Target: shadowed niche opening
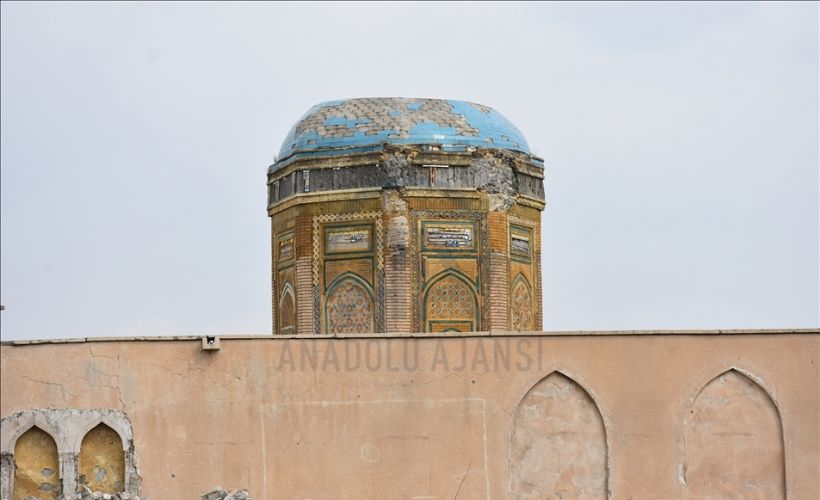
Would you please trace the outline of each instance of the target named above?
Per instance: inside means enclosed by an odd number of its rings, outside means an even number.
[[[89,431],[82,440],[80,451],[79,464],[80,483],[85,485],[94,492],[115,493],[124,491],[124,472],[125,466],[124,453],[122,441],[118,433],[106,425],[101,423]]]
[[[35,426],[31,428],[19,437],[14,447],[14,462],[15,466],[13,500],[26,500],[30,498],[36,498],[44,500],[56,499],[60,495],[59,460],[57,445],[53,438],[46,432]]]

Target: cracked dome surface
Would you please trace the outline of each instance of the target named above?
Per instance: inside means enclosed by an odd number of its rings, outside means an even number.
[[[295,157],[315,154],[344,153],[374,150],[385,144],[431,144],[440,145],[444,151],[463,151],[469,147],[505,149],[530,154],[529,147],[522,133],[502,115],[492,108],[479,104],[454,100],[407,98],[358,98],[325,102],[314,106],[295,124],[284,141],[278,156],[278,164]]]

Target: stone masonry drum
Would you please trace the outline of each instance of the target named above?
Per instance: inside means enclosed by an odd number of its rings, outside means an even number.
[[[313,107],[293,126],[268,174],[268,213],[271,218],[273,318],[273,334],[335,334],[421,332],[436,333],[499,330],[529,331],[541,329],[540,214],[544,207],[543,161],[532,154],[522,133],[496,110],[479,104],[452,100],[400,98],[363,98],[324,102]]]

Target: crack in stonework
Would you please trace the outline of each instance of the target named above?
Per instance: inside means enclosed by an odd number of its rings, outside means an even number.
[[[116,378],[116,382],[114,386],[101,383],[96,384],[89,381],[89,386],[107,388],[116,392],[118,401],[120,402],[120,407],[123,412],[126,412],[128,406],[123,398],[122,392],[120,388],[120,377],[119,373],[115,375],[101,370],[92,365],[88,365],[89,368],[96,373],[110,377]],[[95,355],[91,344],[89,342],[88,346],[90,354],[92,358],[97,358],[101,357],[111,359],[115,359],[117,363],[117,368],[118,372],[121,370],[120,355],[113,356],[98,354],[100,355]]]
[[[32,382],[43,384],[51,386],[56,386],[60,388],[62,395],[63,400],[63,404],[67,406],[68,405],[67,400],[65,393],[67,393],[72,396],[76,396],[76,395],[64,387],[64,385],[60,383],[40,380],[30,377],[24,374],[21,374],[23,378]]]

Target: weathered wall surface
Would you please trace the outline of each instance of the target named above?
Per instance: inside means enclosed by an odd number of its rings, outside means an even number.
[[[139,491],[140,481],[136,468],[131,426],[127,416],[120,411],[109,407],[91,409],[69,408],[55,408],[56,405],[36,406],[9,414],[4,414],[0,420],[0,499],[5,500],[21,491],[20,499],[27,500],[29,496],[48,498],[43,492],[53,492],[55,497],[61,492],[67,496],[78,491],[84,485],[100,493],[127,492],[133,495]],[[23,490],[27,482],[21,470],[33,470],[49,480],[37,483],[38,495],[30,495]],[[53,457],[57,465],[39,468],[26,465],[34,455]],[[48,436],[53,446],[53,451],[47,440],[39,439],[22,452],[19,448],[29,433]]]
[[[820,457],[820,333],[804,331],[719,334],[620,334],[404,337],[222,339],[220,351],[202,351],[200,339],[106,341],[0,346],[0,412],[4,418],[29,408],[120,409],[130,422],[142,494],[153,499],[182,500],[217,486],[248,489],[254,498],[277,499],[386,498],[529,498],[534,488],[559,488],[565,498],[659,499],[734,498],[782,498],[813,500],[820,497],[817,474]]]
[[[513,419],[510,451],[512,497],[535,500],[557,496],[563,498],[606,499],[607,485],[607,452],[605,426],[595,403],[582,387],[558,372],[554,372],[534,386],[517,407]]]
[[[117,493],[125,490],[125,481],[124,477],[125,465],[123,449],[123,444],[118,434],[112,429],[104,424],[99,424],[85,435],[82,441],[79,458],[79,482],[86,485],[93,491],[108,493]]]
[[[717,496],[728,498],[775,500],[784,498],[784,483],[782,427],[777,407],[762,387],[742,373],[734,369],[715,378],[699,394],[687,417],[685,429],[687,477],[692,499],[706,499]],[[725,471],[719,466],[723,463],[728,465]]]
[[[35,427],[27,431],[17,439],[14,449],[14,457],[15,467],[13,495],[14,500],[25,500],[31,497],[38,497],[49,500],[57,497],[60,493],[59,468],[59,457],[56,443],[46,432]]]
[[[272,303],[274,334],[359,334],[373,332],[401,333],[412,332],[532,331],[541,328],[540,275],[540,201],[481,192],[473,188],[440,190],[409,188],[400,190],[378,188],[367,191],[338,191],[328,194],[306,193],[272,207]]]

